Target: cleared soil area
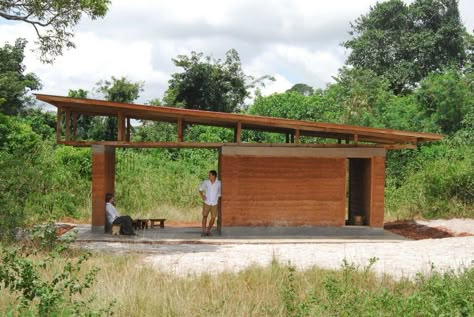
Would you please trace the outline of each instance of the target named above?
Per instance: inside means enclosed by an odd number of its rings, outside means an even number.
[[[453,219],[449,220],[423,221],[406,220],[385,223],[384,229],[413,240],[432,239],[437,239],[455,237],[472,236],[474,233],[474,223],[472,223],[469,231],[469,226],[466,226],[466,223],[474,222],[470,219]]]

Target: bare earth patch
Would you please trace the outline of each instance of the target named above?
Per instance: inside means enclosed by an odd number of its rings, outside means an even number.
[[[474,219],[439,219],[437,220],[408,220],[385,223],[384,229],[413,240],[432,239],[437,239],[453,237],[457,237],[474,236]]]

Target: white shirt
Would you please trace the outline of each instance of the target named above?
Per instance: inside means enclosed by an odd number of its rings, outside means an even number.
[[[212,184],[210,180],[206,180],[202,182],[199,186],[199,192],[204,192],[206,198],[203,202],[208,205],[213,206],[218,204],[218,198],[221,197],[221,183],[220,181],[216,179]]]
[[[114,205],[109,202],[107,202],[106,205],[106,214],[107,220],[111,225],[115,219],[119,217],[119,215]]]

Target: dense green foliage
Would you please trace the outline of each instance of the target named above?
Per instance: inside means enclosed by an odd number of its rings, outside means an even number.
[[[84,291],[90,289],[95,282],[99,269],[95,267],[84,273],[84,264],[91,256],[91,252],[75,251],[69,248],[69,244],[74,238],[70,236],[64,240],[57,240],[56,229],[51,223],[42,227],[36,227],[28,233],[30,240],[19,247],[5,247],[0,245],[0,257],[2,265],[0,269],[0,290],[4,289],[8,290],[10,295],[14,298],[5,312],[7,316],[97,316],[110,315],[113,302],[109,303],[107,308],[95,309],[91,307],[97,297],[92,296],[84,296]]]
[[[224,61],[218,60],[214,60],[209,56],[203,57],[203,53],[192,52],[190,57],[184,55],[180,55],[173,61],[176,66],[183,68],[183,72],[172,74],[169,82],[169,86],[164,99],[165,103],[172,106],[182,106],[188,109],[206,110],[224,112],[234,112],[244,105],[245,98],[249,97],[249,88],[269,77],[265,76],[256,80],[251,76],[247,75],[243,72],[239,56],[236,50],[232,49],[226,53],[226,57]]]
[[[84,0],[80,1],[50,0],[24,0],[20,1],[12,0],[2,0],[0,3],[0,17],[8,20],[25,22],[33,26],[38,37],[38,45],[41,61],[51,63],[56,57],[62,55],[63,48],[74,48],[75,44],[72,41],[73,35],[72,28],[79,22],[83,15],[86,15],[92,19],[96,19],[105,16],[108,10],[109,0]]]
[[[41,88],[40,80],[33,73],[25,73],[25,68],[23,64],[24,54],[24,50],[26,45],[26,41],[22,39],[18,39],[13,46],[7,43],[0,50],[0,113],[11,115],[16,115],[30,103],[30,99],[26,96],[27,92]]]
[[[352,50],[348,58],[347,63],[357,68],[369,69],[378,75],[384,75],[388,80],[392,89],[397,93],[413,88],[416,84],[431,72],[450,66],[458,68],[463,67],[468,60],[468,38],[473,36],[467,34],[459,13],[457,0],[415,0],[411,5],[399,0],[391,0],[384,2],[380,2],[370,9],[369,13],[358,18],[352,26],[352,32],[353,38],[345,42],[344,46]]]

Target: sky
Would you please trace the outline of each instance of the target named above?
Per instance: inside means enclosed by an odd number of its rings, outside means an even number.
[[[189,55],[191,51],[202,52],[215,58],[224,58],[225,52],[232,48],[238,51],[245,74],[257,77],[270,74],[277,80],[268,83],[262,90],[263,95],[285,91],[297,83],[305,83],[316,88],[323,88],[331,81],[350,53],[339,44],[349,39],[350,24],[377,2],[370,0],[337,0],[325,1],[303,0],[230,0],[226,1],[203,0],[199,1],[183,0],[164,1],[148,0],[113,0],[105,18],[96,20],[85,18],[74,28],[76,49],[66,51],[51,65],[41,63],[34,49],[35,33],[33,28],[25,23],[0,20],[0,44],[7,42],[14,43],[16,38],[23,37],[29,41],[24,62],[27,72],[33,72],[40,78],[43,85],[41,93],[57,95],[67,95],[69,89],[83,89],[92,91],[97,81],[124,76],[133,81],[142,81],[146,84],[137,103],[145,103],[155,98],[161,98],[167,87],[171,74],[182,70],[174,66],[172,59],[181,54]],[[464,24],[471,33],[474,29],[474,0],[459,0],[459,7]],[[92,92],[91,97],[101,98],[98,94]]]

